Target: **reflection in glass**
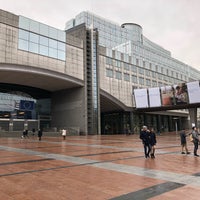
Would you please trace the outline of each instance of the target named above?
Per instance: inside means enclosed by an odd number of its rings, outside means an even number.
[[[37,34],[31,33],[30,34],[30,41],[38,44],[39,42],[39,36]]]
[[[39,42],[41,45],[48,46],[48,38],[43,36],[40,36],[39,38]]]
[[[20,39],[19,38],[19,42],[18,45],[19,49],[25,50],[28,51],[28,41]]]
[[[49,47],[56,49],[57,49],[57,45],[58,47],[57,42],[57,41],[52,39],[49,39]]]
[[[38,44],[37,44],[30,42],[29,45],[29,51],[35,53],[39,53]]]
[[[20,29],[19,32],[19,38],[25,40],[29,40],[29,33],[26,31]]]
[[[39,48],[39,52],[41,55],[48,56],[49,55],[48,52],[48,47],[46,46],[40,45]]]
[[[58,59],[63,60],[67,59],[66,58],[66,55],[64,51],[59,51],[58,49]]]
[[[49,37],[52,38],[57,39],[57,29],[53,28],[54,27],[49,27]]]
[[[55,58],[57,58],[57,50],[52,48],[49,48],[49,56]]]
[[[66,33],[63,31],[57,29],[38,22],[21,16],[19,18],[19,36],[18,47],[19,49],[24,50],[31,52],[58,59],[65,61],[66,59],[66,43],[65,45],[66,37]],[[26,30],[21,30],[24,29]]]
[[[33,32],[39,33],[39,23],[33,20],[30,20],[30,29],[29,30]]]
[[[29,19],[22,16],[19,16],[19,27],[24,29],[29,30],[29,22],[30,20]]]
[[[64,51],[65,51],[65,43],[61,42],[58,42],[58,49]]]

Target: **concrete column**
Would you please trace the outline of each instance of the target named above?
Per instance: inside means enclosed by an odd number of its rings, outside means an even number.
[[[197,126],[197,108],[189,108],[189,117],[190,115],[189,124],[189,128],[192,128],[192,124],[196,124],[194,125]]]

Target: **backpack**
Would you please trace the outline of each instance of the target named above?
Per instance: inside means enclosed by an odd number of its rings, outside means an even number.
[[[189,135],[190,142],[193,142],[194,140],[192,133]]]

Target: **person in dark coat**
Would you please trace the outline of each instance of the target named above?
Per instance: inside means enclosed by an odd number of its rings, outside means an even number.
[[[145,158],[148,158],[149,156],[150,151],[151,153],[150,138],[150,132],[147,128],[147,126],[143,126],[143,127],[140,133],[140,139],[141,139],[144,146],[144,150]]]
[[[192,136],[194,145],[194,156],[200,157],[199,156],[197,153],[198,147],[200,141],[199,136],[199,134],[196,127],[192,127],[192,134],[191,132]]]
[[[41,129],[38,130],[38,136],[40,142],[41,140],[42,134],[43,134]]]
[[[190,154],[190,152],[188,150],[187,146],[187,142],[186,137],[189,135],[185,133],[187,132],[184,130],[183,129],[180,133],[181,147],[181,153],[184,154]],[[185,153],[184,151],[185,148]]]
[[[151,128],[150,133],[150,138],[151,152],[151,158],[155,158],[155,147],[157,142],[156,138],[156,134],[155,133],[154,128]]]

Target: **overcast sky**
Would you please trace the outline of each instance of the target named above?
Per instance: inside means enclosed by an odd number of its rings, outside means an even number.
[[[60,29],[64,30],[65,22],[73,18],[82,11],[89,11],[117,23],[121,25],[122,23],[127,22],[137,23],[143,27],[143,33],[147,38],[163,47],[171,52],[172,56],[173,57],[183,62],[200,70],[200,58],[199,54],[200,50],[200,28],[199,24],[200,16],[200,0],[0,0],[0,8],[18,15],[21,15]]]

